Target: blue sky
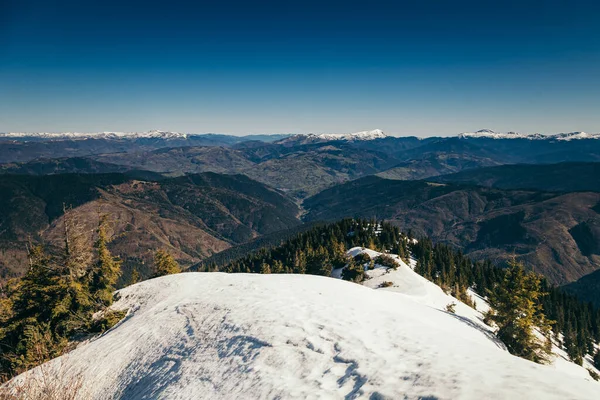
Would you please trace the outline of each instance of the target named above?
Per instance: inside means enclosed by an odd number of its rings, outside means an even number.
[[[345,132],[379,128],[393,135],[449,135],[483,128],[548,133],[580,130],[600,132],[600,3],[592,1],[470,1],[386,2],[374,1],[184,2],[173,0],[167,2],[110,0],[62,1],[0,0],[0,131],[139,131],[159,129],[187,132],[258,133]]]

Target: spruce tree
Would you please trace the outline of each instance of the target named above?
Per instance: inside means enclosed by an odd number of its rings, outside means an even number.
[[[94,246],[96,250],[96,261],[91,272],[91,291],[93,296],[97,303],[106,306],[111,305],[113,300],[113,293],[118,279],[121,274],[121,262],[117,259],[113,257],[107,247],[109,242],[106,230],[108,218],[106,215],[100,215],[97,231],[97,239]]]
[[[270,266],[266,263],[263,263],[261,266],[261,274],[271,274],[271,270]]]
[[[595,367],[599,370],[600,370],[600,349],[598,349],[595,353],[593,359],[593,363]]]
[[[141,278],[137,268],[133,268],[129,281],[128,285],[132,285],[135,284],[139,282]]]
[[[522,265],[513,260],[509,264],[508,268],[505,273],[503,281],[495,285],[493,289],[489,291],[489,302],[491,309],[487,316],[492,321],[498,326],[497,336],[504,342],[511,353],[524,358],[540,363],[547,361],[548,357],[547,348],[535,336],[533,331],[537,326],[547,337],[551,322],[546,319],[542,311],[540,300],[544,294],[540,288],[540,277],[533,273],[526,273]]]
[[[166,275],[180,273],[181,269],[179,265],[171,255],[167,252],[163,250],[156,250],[154,257],[155,272],[153,277],[158,277]]]

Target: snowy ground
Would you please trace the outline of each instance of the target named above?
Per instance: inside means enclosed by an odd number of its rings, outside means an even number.
[[[457,307],[457,316],[437,309],[449,303],[446,298],[406,266],[384,277],[373,276],[368,285],[398,273],[398,287],[378,290],[333,278],[299,275],[265,275],[210,273],[184,273],[146,281],[122,290],[115,308],[128,308],[130,312],[127,318],[106,334],[82,345],[69,354],[50,363],[69,376],[82,376],[84,399],[141,399],[158,398],[181,399],[327,398],[408,399],[600,399],[600,385],[583,376],[549,366],[541,366],[510,355],[477,323],[464,316],[462,307]]]
[[[397,292],[421,304],[435,308],[441,311],[446,311],[446,304],[455,303],[455,315],[497,342],[499,347],[506,348],[503,344],[494,338],[493,332],[490,327],[483,323],[484,313],[489,310],[489,306],[485,299],[469,288],[468,293],[475,302],[476,310],[443,292],[441,288],[413,271],[417,263],[413,258],[408,265],[396,255],[388,255],[396,260],[399,266],[397,270],[389,269],[378,265],[372,270],[366,270],[367,279],[362,284],[373,289]],[[554,343],[553,348],[554,356],[549,367],[559,371],[585,379],[590,379],[588,368],[600,374],[600,372],[593,366],[591,357],[587,356],[582,367],[570,361],[565,351]],[[361,253],[366,253],[373,259],[382,254],[382,253],[361,247],[356,247],[348,250],[348,255],[355,256]],[[341,269],[333,272],[333,277],[341,277]],[[392,282],[393,286],[385,287],[379,287],[384,282]]]

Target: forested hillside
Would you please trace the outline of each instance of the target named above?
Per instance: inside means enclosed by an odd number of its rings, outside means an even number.
[[[594,244],[600,240],[599,232],[596,228],[600,219],[597,206],[600,202],[600,192],[570,193],[565,194],[527,190],[506,190],[422,181],[410,181],[388,180],[376,177],[367,177],[328,189],[306,200],[303,205],[307,210],[306,220],[332,220],[349,216],[385,219],[397,225],[404,231],[412,230],[417,234],[431,237],[434,241],[448,244],[461,249],[475,259],[489,259],[499,264],[515,256],[557,285],[575,280],[597,269],[600,264],[600,254]]]
[[[524,189],[560,192],[569,192],[600,191],[600,163],[593,163],[572,162],[568,163],[548,164],[526,164],[506,165],[484,168],[479,168],[441,176],[431,179],[437,182],[453,183],[492,187],[503,189]]]

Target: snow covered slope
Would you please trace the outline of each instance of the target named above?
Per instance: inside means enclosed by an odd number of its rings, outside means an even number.
[[[600,384],[547,366],[538,365],[510,355],[482,330],[458,315],[449,314],[423,303],[438,304],[437,296],[428,287],[402,294],[386,290],[373,290],[364,286],[331,278],[303,275],[264,275],[205,273],[181,273],[143,282],[122,290],[115,308],[127,308],[131,311],[124,321],[102,336],[83,344],[65,356],[48,364],[70,376],[82,376],[82,398],[97,399],[123,398],[128,399],[168,398],[173,399],[336,398],[399,399],[592,399],[600,397]]]
[[[413,258],[408,265],[396,255],[388,255],[396,260],[399,266],[396,270],[383,267],[376,264],[373,270],[366,270],[366,278],[362,285],[375,289],[396,292],[422,304],[435,308],[441,311],[445,310],[448,304],[454,303],[456,316],[483,333],[501,348],[505,349],[504,344],[496,338],[492,329],[483,322],[485,312],[489,311],[489,306],[486,300],[470,289],[468,293],[476,306],[476,310],[447,294],[437,285],[414,272],[416,262]],[[557,343],[553,343],[552,351],[553,355],[549,367],[583,379],[590,379],[588,369],[600,373],[593,365],[593,361],[589,355],[583,360],[583,367],[570,361],[566,353]],[[360,247],[356,247],[348,250],[347,254],[353,257],[364,252],[374,259],[383,253]],[[334,276],[341,277],[341,270],[335,270]],[[387,281],[391,286],[381,284]],[[543,336],[538,332],[539,337],[543,341]]]

